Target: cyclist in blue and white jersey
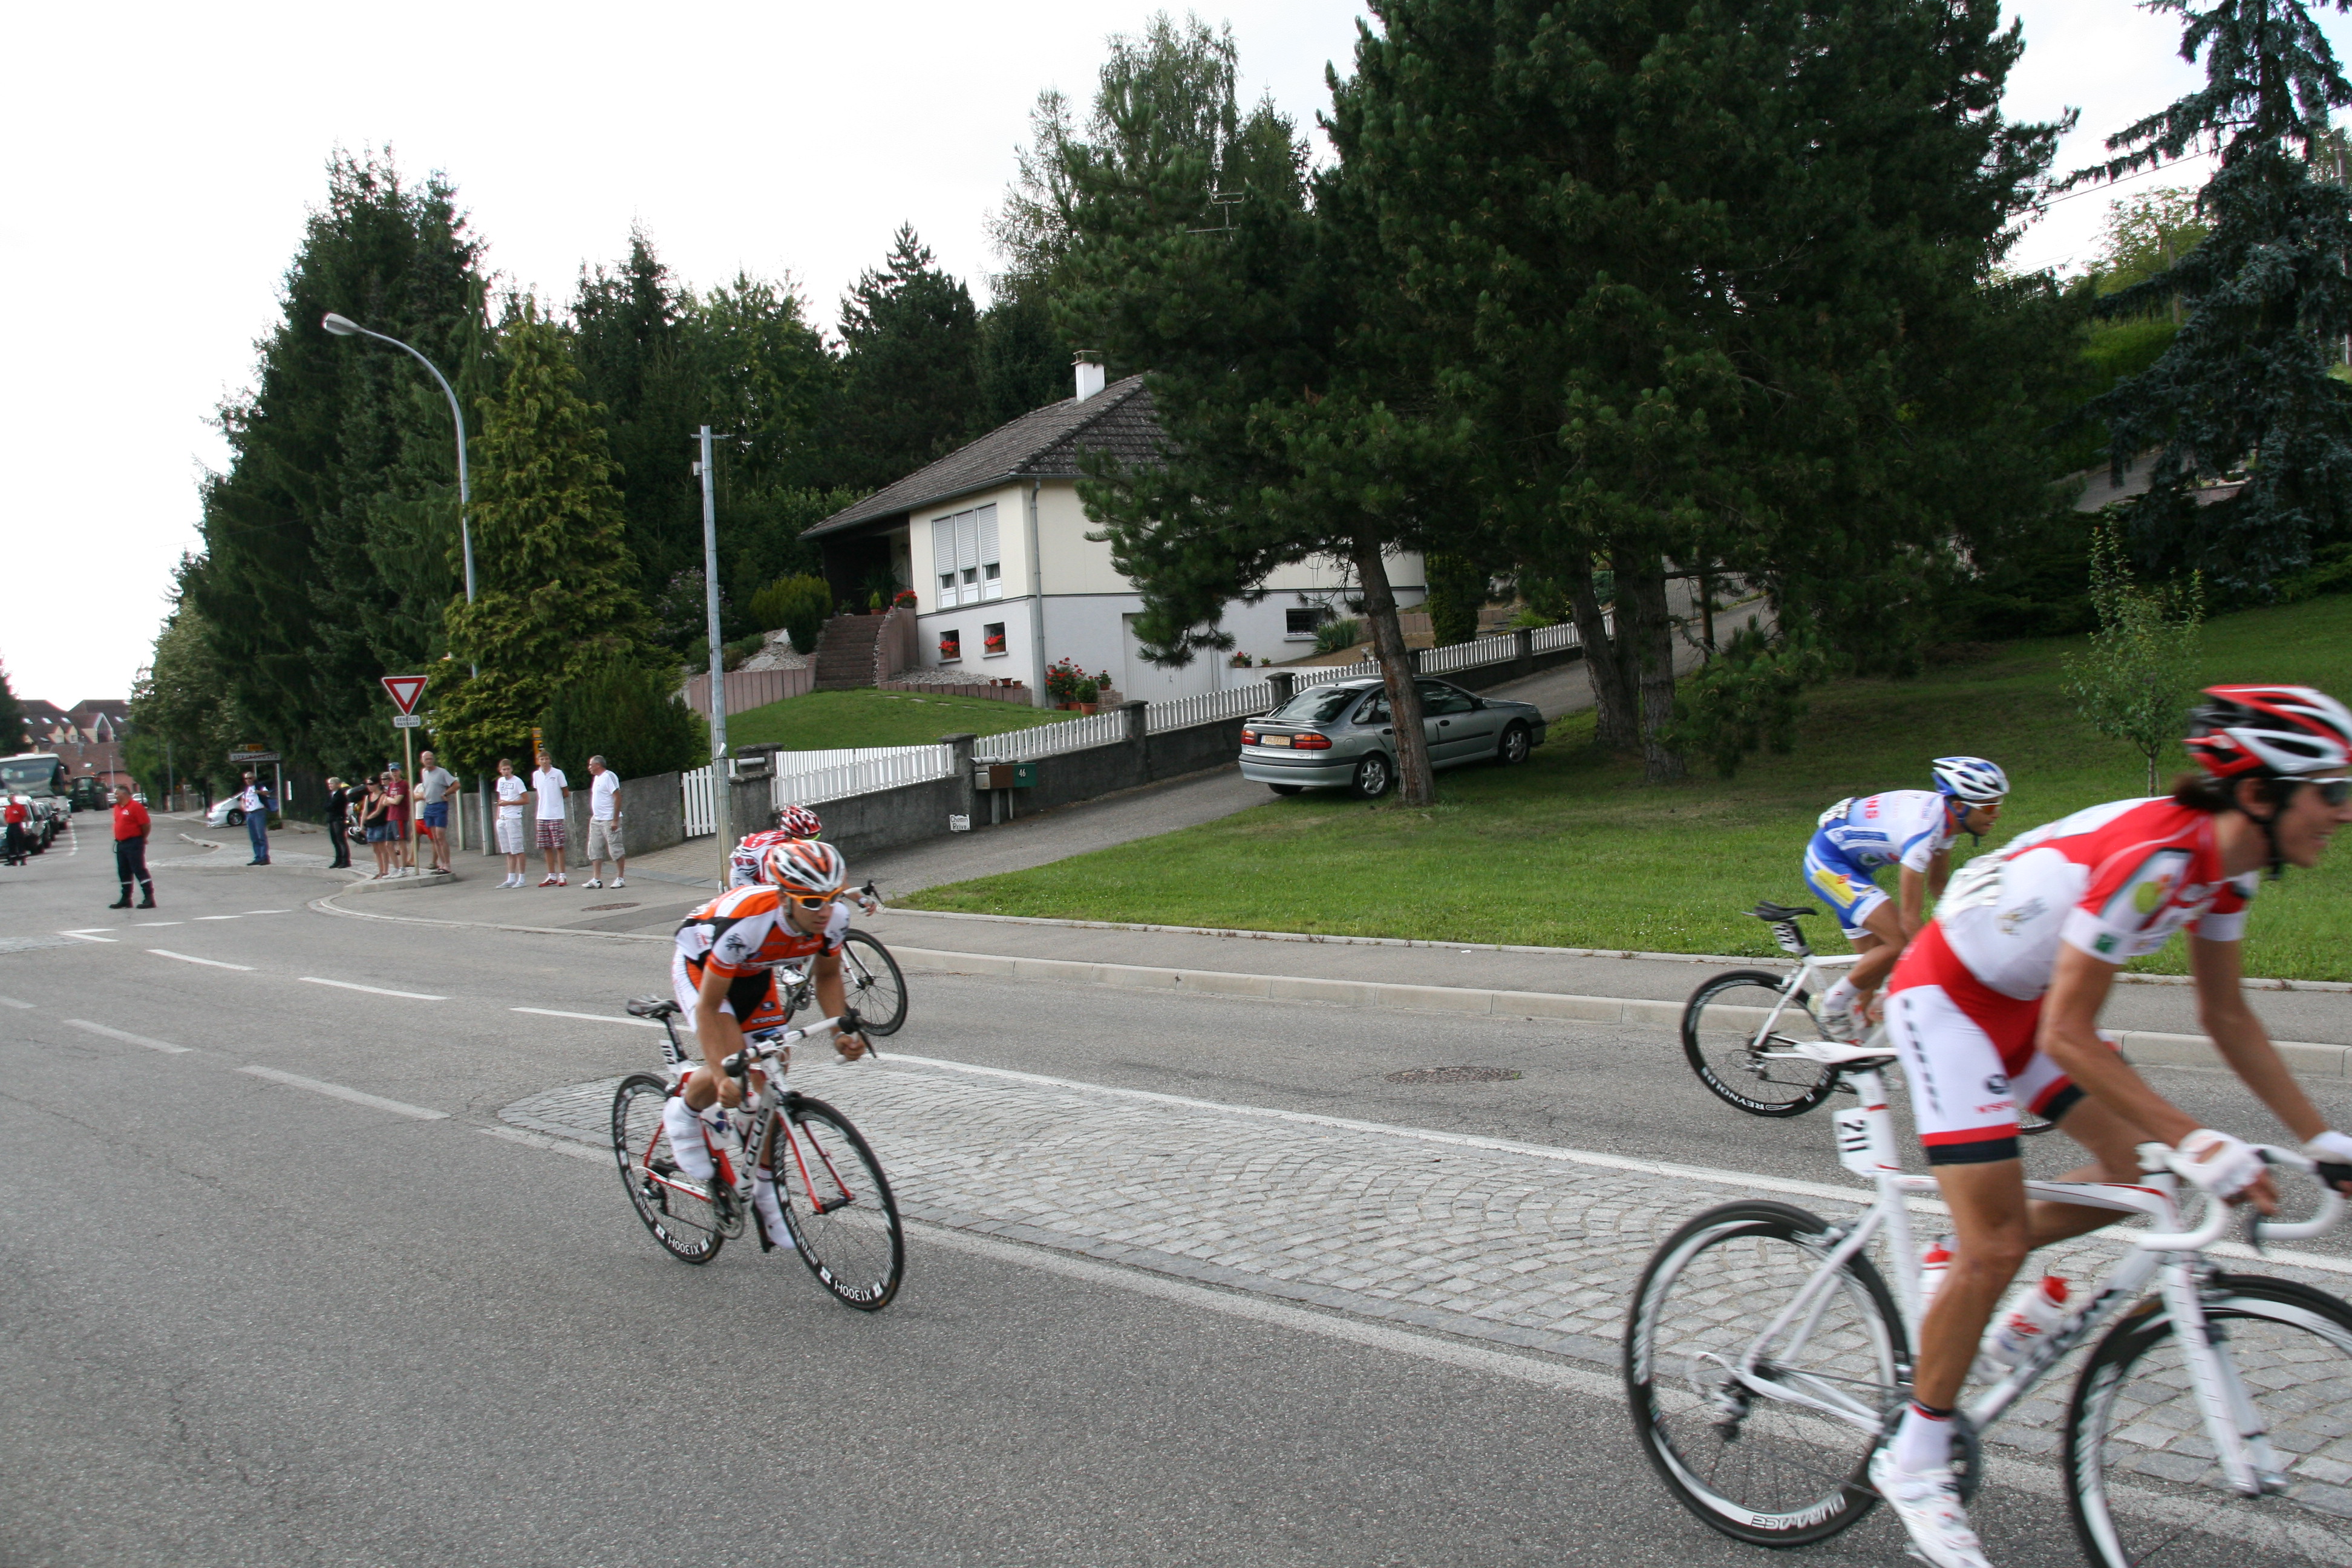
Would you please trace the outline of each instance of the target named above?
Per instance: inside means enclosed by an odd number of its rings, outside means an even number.
[[[1819,1022],[1832,1039],[1856,1042],[1866,1030],[1869,1002],[1910,940],[1924,927],[1931,901],[1940,896],[1950,871],[1949,847],[1962,830],[1979,837],[1993,826],[2011,786],[2002,769],[1987,760],[1968,756],[1946,756],[1932,763],[1935,790],[1898,790],[1841,801],[1822,814],[1804,856],[1803,877],[1808,889],[1830,906],[1861,958],[1824,995]],[[1900,867],[1896,897],[1893,899],[1874,882],[1878,869],[1890,863]]]

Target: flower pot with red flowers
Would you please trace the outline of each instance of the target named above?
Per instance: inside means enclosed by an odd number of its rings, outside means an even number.
[[[913,610],[918,607],[918,596],[912,589],[901,589],[894,596],[891,602],[891,607]]]
[[[960,632],[948,632],[941,635],[938,646],[940,662],[959,662],[961,656]]]

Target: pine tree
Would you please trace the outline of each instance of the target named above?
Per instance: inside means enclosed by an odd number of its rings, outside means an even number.
[[[4,663],[0,663],[0,754],[11,753],[23,750],[25,742],[25,718],[20,700],[14,692]]]
[[[447,606],[451,671],[478,662],[479,677],[457,680],[453,689],[429,693],[435,739],[463,768],[477,768],[520,748],[557,692],[593,665],[637,655],[646,630],[614,472],[597,411],[585,401],[561,330],[528,301],[499,335],[503,382],[484,428],[474,516],[479,591],[475,604],[454,598]]]
[[[691,304],[659,258],[652,238],[642,227],[632,226],[625,258],[614,269],[583,268],[570,312],[571,352],[581,374],[581,394],[600,410],[627,527],[627,544],[639,570],[638,593],[647,598],[677,572],[702,563],[699,487],[691,470],[690,436],[711,415],[700,395],[683,322]]]
[[[2076,179],[2112,178],[2213,147],[2221,165],[2199,195],[2198,210],[2210,232],[2168,268],[2099,301],[2099,311],[2116,319],[2145,314],[2179,300],[2185,320],[2162,357],[2089,405],[2110,430],[2110,458],[2116,478],[2139,453],[2156,451],[2149,492],[2129,509],[2136,551],[2160,570],[2200,569],[2216,586],[2252,595],[2309,562],[2315,546],[2352,532],[2352,389],[2328,374],[2352,323],[2352,192],[2314,177],[2313,157],[2334,154],[2326,122],[2330,110],[2352,104],[2352,89],[2305,0],[2224,0],[2200,11],[2182,0],[2152,0],[2184,16],[2182,58],[2206,61],[2206,85],[2109,140],[2120,155]],[[2247,478],[2233,499],[2200,506],[2198,484],[2242,469]]]
[[[840,329],[848,351],[845,366],[844,448],[856,467],[854,482],[877,489],[980,434],[981,406],[977,378],[978,320],[968,289],[938,267],[909,225],[900,226],[883,268],[865,272],[841,304]]]

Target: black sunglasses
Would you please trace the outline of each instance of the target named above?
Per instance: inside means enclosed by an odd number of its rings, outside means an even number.
[[[2352,778],[2339,777],[2328,779],[2303,781],[2317,791],[2326,805],[2332,808],[2342,808],[2352,796]]]

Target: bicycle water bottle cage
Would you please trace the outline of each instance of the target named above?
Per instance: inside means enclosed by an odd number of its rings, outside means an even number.
[[[1776,942],[1785,952],[1801,958],[1811,955],[1812,951],[1796,921],[1803,917],[1818,915],[1820,911],[1811,907],[1782,906],[1764,900],[1747,913],[1773,926]]]

